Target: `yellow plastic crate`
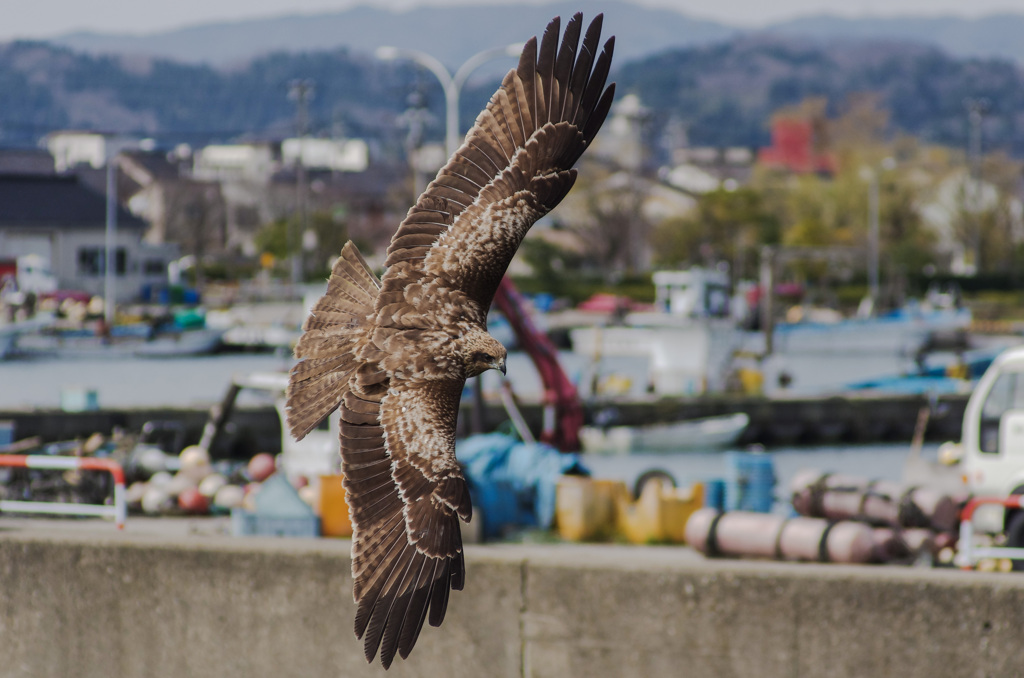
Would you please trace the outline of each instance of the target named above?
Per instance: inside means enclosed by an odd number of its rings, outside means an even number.
[[[612,536],[615,528],[616,516],[616,497],[620,491],[628,493],[625,484],[620,481],[600,480],[577,476],[564,476],[556,485],[556,530],[563,539],[574,541],[590,541],[606,539]]]

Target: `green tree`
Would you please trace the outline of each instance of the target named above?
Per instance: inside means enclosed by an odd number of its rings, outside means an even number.
[[[655,265],[681,268],[690,265],[711,266],[721,261],[728,261],[737,277],[752,277],[756,275],[759,245],[777,243],[780,236],[779,219],[768,208],[761,192],[754,188],[741,188],[732,191],[719,189],[700,196],[695,213],[689,216],[669,219],[658,225],[652,235]]]
[[[348,229],[344,218],[345,210],[337,209],[332,212],[318,211],[311,213],[308,218],[308,229],[314,236],[305,240],[314,245],[312,250],[304,252],[305,269],[304,274],[308,279],[322,279],[329,274],[331,265],[340,253],[344,244],[348,239]],[[284,271],[291,251],[289,241],[297,216],[279,219],[266,225],[257,232],[254,239],[258,252],[272,254],[278,262],[279,272]]]

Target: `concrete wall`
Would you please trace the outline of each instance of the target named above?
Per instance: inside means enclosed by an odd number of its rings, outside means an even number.
[[[448,617],[442,629],[426,627],[408,662],[397,659],[388,675],[462,677],[673,676],[729,678],[915,676],[1024,676],[1024,576],[876,568],[707,561],[683,548],[570,546],[560,547],[470,546],[466,591],[452,595]],[[346,542],[134,535],[131,523],[126,533],[28,528],[0,529],[0,677],[190,677],[383,676],[380,665],[367,666],[352,632],[353,607]]]

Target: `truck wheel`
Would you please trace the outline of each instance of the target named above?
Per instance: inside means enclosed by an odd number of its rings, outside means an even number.
[[[1007,546],[1013,548],[1020,548],[1024,547],[1024,510],[1018,510],[1013,512],[1006,524],[1006,528]],[[1024,560],[1013,560],[1013,570],[1018,571],[1024,570]]]

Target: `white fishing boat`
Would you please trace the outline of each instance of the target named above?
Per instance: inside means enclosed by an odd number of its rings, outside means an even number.
[[[134,350],[135,356],[151,358],[165,358],[206,355],[216,352],[222,343],[224,331],[219,329],[198,328],[156,337],[138,346]]]
[[[596,363],[606,357],[646,359],[648,368],[645,390],[660,395],[696,395],[724,390],[727,371],[735,351],[741,347],[744,338],[730,312],[727,274],[721,271],[693,268],[686,271],[658,271],[653,276],[656,292],[655,311],[626,313],[619,324],[575,328],[569,332],[574,352]]]
[[[628,454],[632,452],[655,452],[666,453],[718,449],[725,448],[736,444],[749,424],[749,417],[744,412],[735,414],[680,421],[671,423],[641,426],[583,427],[579,433],[584,452],[600,454]]]
[[[844,318],[831,322],[810,321],[778,324],[774,327],[773,352],[796,355],[808,353],[835,355],[863,354],[905,356],[914,356],[934,334],[968,330],[972,317],[969,308],[936,308],[911,302],[904,307],[880,316]],[[762,333],[753,333],[748,339],[746,349],[752,351],[764,351],[764,337]]]

